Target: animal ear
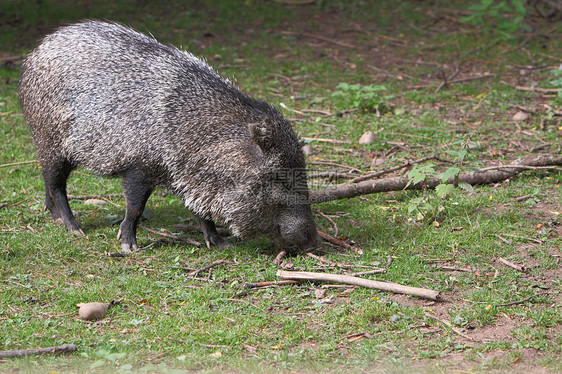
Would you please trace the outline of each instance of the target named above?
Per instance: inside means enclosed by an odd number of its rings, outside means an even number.
[[[251,140],[263,150],[269,150],[273,145],[275,130],[273,125],[273,121],[268,117],[264,117],[261,122],[254,123],[250,123],[248,126]]]

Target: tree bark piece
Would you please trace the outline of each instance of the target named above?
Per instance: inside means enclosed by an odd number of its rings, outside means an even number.
[[[334,200],[354,197],[374,193],[404,190],[432,189],[443,182],[438,178],[431,178],[425,181],[415,184],[408,185],[409,178],[405,177],[396,177],[383,179],[366,181],[354,184],[341,184],[331,188],[310,191],[310,203],[320,203]],[[479,172],[475,172],[463,173],[458,176],[458,180],[451,178],[447,183],[457,185],[459,181],[465,182],[471,185],[488,184],[500,182],[514,176],[530,167],[536,167],[562,165],[562,155],[539,154],[524,157],[508,165],[494,167],[485,171]]]
[[[390,282],[384,282],[369,280],[352,276],[323,273],[288,271],[278,270],[276,274],[281,280],[300,280],[319,281],[341,283],[376,289],[384,291],[410,295],[426,299],[437,301],[441,300],[441,292],[422,288],[406,286]]]
[[[48,354],[61,353],[65,353],[72,352],[77,350],[76,344],[68,344],[60,346],[43,348],[32,349],[18,350],[0,351],[0,359],[22,357],[32,355]]]

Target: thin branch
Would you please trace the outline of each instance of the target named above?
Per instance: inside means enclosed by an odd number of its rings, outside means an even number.
[[[199,246],[201,245],[201,243],[197,241],[181,236],[155,230],[149,228],[143,225],[138,225],[138,227],[142,229],[157,235],[163,236],[163,237],[175,240],[184,242],[190,245]]]
[[[505,259],[500,257],[499,259],[498,257],[498,261],[507,266],[518,271],[523,272],[526,270],[524,266],[521,266],[513,263]]]
[[[312,137],[301,137],[302,140],[309,141],[313,141],[329,143],[336,144],[352,144],[352,142],[350,141],[341,140],[333,139],[320,138]]]
[[[60,346],[43,348],[32,349],[18,350],[0,351],[0,359],[22,357],[32,355],[48,354],[61,353],[65,353],[72,352],[77,350],[76,344],[68,344]]]
[[[396,177],[394,178],[389,178],[362,182],[354,184],[348,183],[332,186],[326,189],[310,191],[310,199],[311,203],[317,203],[381,192],[396,191],[407,189],[411,190],[428,189],[432,189],[443,182],[438,178],[430,178],[422,182],[415,184],[407,184],[411,181],[406,177]],[[514,176],[530,167],[538,167],[558,165],[562,165],[562,155],[539,154],[535,155],[526,156],[510,165],[499,167],[501,170],[489,170],[481,172],[476,172],[462,173],[456,178],[449,179],[448,184],[458,185],[459,182],[463,182],[473,185],[497,183]]]
[[[333,44],[343,47],[349,48],[353,48],[356,47],[352,45],[347,43],[332,39],[319,35],[308,33],[300,33],[288,31],[282,31],[281,33],[285,35],[294,36],[302,36],[316,39]]]
[[[449,321],[441,319],[438,317],[429,313],[425,313],[426,316],[430,318],[434,319],[444,324],[450,328],[454,332],[460,336],[464,338],[472,341],[476,340],[463,333],[452,325]]]
[[[537,92],[546,93],[556,93],[561,89],[553,88],[545,88],[535,87],[519,86],[514,87],[518,90],[527,91]]]
[[[38,162],[38,160],[33,160],[31,161],[25,161],[12,163],[4,164],[0,165],[0,168],[2,168],[14,166],[24,165],[29,164],[33,164]]]
[[[426,157],[413,161],[408,161],[401,165],[399,165],[383,170],[373,173],[354,178],[349,183],[356,183],[375,178],[382,175],[386,174],[405,168],[414,164],[422,163],[426,161],[438,159],[438,160],[442,160],[435,155],[430,156]]]
[[[329,235],[320,230],[317,230],[318,236],[323,239],[335,245],[352,251],[360,255],[364,253],[362,250],[343,241],[339,239]]]

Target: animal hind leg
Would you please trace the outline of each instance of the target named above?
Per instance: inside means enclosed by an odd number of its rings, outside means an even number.
[[[42,162],[46,197],[45,204],[47,209],[51,212],[53,219],[57,222],[63,223],[68,230],[73,233],[82,236],[84,234],[79,224],[73,214],[69,206],[66,188],[68,177],[73,168],[69,161],[65,159],[60,159],[53,162]]]
[[[228,241],[219,235],[216,229],[215,223],[211,220],[207,220],[198,216],[194,214],[197,220],[204,235],[204,239],[207,247],[209,250],[213,244],[220,249],[228,248],[232,246]]]
[[[119,228],[118,236],[121,240],[122,252],[129,253],[138,249],[136,237],[137,226],[145,207],[147,201],[154,188],[140,172],[134,171],[128,171],[123,176],[123,185],[126,202],[126,212],[125,217]]]

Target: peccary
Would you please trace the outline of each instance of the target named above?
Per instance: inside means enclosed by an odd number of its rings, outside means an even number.
[[[37,150],[46,189],[46,206],[54,219],[76,234],[83,233],[68,204],[66,184],[70,172],[79,166],[103,176],[122,176],[127,211],[118,233],[123,251],[137,250],[136,228],[150,193],[158,186],[164,186],[182,198],[199,222],[207,245],[225,246],[229,243],[217,233],[214,221],[226,224],[234,235],[244,238],[264,234],[286,246],[304,249],[315,246],[317,235],[309,203],[304,158],[297,137],[286,119],[271,105],[241,93],[228,79],[223,78],[202,60],[185,51],[161,44],[154,39],[117,23],[87,21],[62,27],[44,39],[25,59],[19,86],[19,100]]]

